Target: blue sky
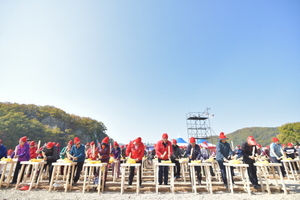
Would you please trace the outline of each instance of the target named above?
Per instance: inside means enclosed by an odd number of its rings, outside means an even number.
[[[203,112],[208,106],[214,117],[210,121],[212,128],[217,135],[222,131],[227,134],[246,127],[277,127],[286,123],[299,122],[300,114],[299,100],[300,96],[300,0],[280,1],[158,1],[0,1],[0,101],[42,105],[51,105],[81,117],[89,117],[103,122],[106,126],[108,135],[119,142],[124,143],[141,136],[144,142],[155,142],[160,140],[162,133],[168,133],[170,138],[175,138],[179,135],[187,140],[186,113],[191,112]]]

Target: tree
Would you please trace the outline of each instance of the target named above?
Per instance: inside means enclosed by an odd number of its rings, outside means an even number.
[[[288,123],[283,125],[279,127],[280,135],[279,133],[278,137],[282,143],[293,143],[295,144],[300,142],[300,122],[297,122],[293,123]]]

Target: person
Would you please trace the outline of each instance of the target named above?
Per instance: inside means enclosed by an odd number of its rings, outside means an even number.
[[[196,139],[193,137],[191,137],[189,141],[190,142],[187,147],[187,155],[189,159],[189,163],[190,162],[193,160],[202,160],[202,156],[201,153],[200,146],[196,144]],[[199,166],[195,166],[195,170],[197,175],[198,184],[201,185],[202,176],[201,171],[201,167]],[[190,180],[192,180],[191,177]]]
[[[30,148],[30,159],[34,159],[37,158],[37,152],[36,154],[37,149],[35,141],[31,141],[29,145],[31,146],[29,146]]]
[[[30,159],[30,154],[29,145],[27,142],[27,137],[25,136],[19,139],[19,145],[16,146],[15,150],[12,155],[13,158],[18,158],[18,160],[15,169],[12,182],[9,184],[16,184],[19,172],[21,168],[21,161],[29,161]],[[24,171],[23,174],[21,176],[21,180],[23,179]]]
[[[202,144],[200,149],[203,161],[204,160],[206,160],[210,158],[211,152],[209,149],[209,147],[206,141],[205,140]],[[212,166],[210,166],[210,170],[211,176],[215,176],[215,174],[213,170]]]
[[[293,146],[293,145],[292,143],[288,143],[287,145],[288,146],[284,148],[283,151],[288,159],[289,158],[295,159],[297,151]]]
[[[227,143],[228,138],[225,136],[224,132],[221,132],[219,136],[219,141],[216,145],[216,160],[218,163],[220,168],[221,174],[222,179],[225,187],[228,188],[228,184],[227,180],[226,171],[224,164],[224,162],[228,162],[231,158],[232,155],[233,157],[233,152],[229,144],[230,143]],[[234,185],[233,174],[233,167],[230,167],[231,173],[232,177],[231,175],[232,182]]]
[[[187,158],[187,146],[184,146],[181,151],[181,157],[183,158]]]
[[[173,154],[172,152],[171,159],[172,163],[176,164],[175,165],[174,172],[174,178],[176,179],[181,178],[180,173],[181,172],[180,169],[180,165],[179,160],[181,156],[180,153],[181,151],[178,145],[177,146],[177,141],[178,140],[174,139],[172,141]]]
[[[86,143],[85,145],[85,149],[86,157],[88,157],[87,154],[87,153],[90,148],[90,143]]]
[[[236,149],[234,150],[234,154],[238,156],[236,157],[237,159],[242,157],[243,156],[242,152],[241,145],[237,145]]]
[[[60,159],[60,151],[61,153],[60,143],[56,143],[55,145],[57,148],[57,157],[58,155],[57,160]]]
[[[54,144],[54,142],[48,142],[45,147],[44,147],[42,151],[43,157],[43,158],[46,162],[46,166],[45,164],[44,167],[48,166],[49,178],[49,184],[52,176],[53,166],[52,164],[57,161],[58,157],[57,145],[56,147]]]
[[[7,158],[7,150],[6,145],[5,147],[2,143],[2,141],[0,138],[0,159],[5,158]],[[0,165],[0,179],[2,175],[2,169],[4,166],[5,165]]]
[[[260,157],[262,153],[262,145],[258,144],[256,145],[257,153],[258,157]]]
[[[282,158],[284,153],[283,152],[282,146],[281,145],[279,139],[274,137],[275,138],[272,138],[273,143],[271,143],[270,148],[270,161],[273,163],[281,163],[280,169],[282,173],[282,176],[286,177],[286,173],[282,164],[281,161]],[[277,171],[277,168],[276,169]]]
[[[107,173],[109,160],[110,158],[110,150],[109,139],[110,138],[106,137],[102,140],[101,144],[102,145],[97,148],[98,156],[99,160],[100,159],[102,163],[107,163],[107,164],[104,170],[105,170],[105,175],[103,179],[104,183],[104,187],[106,187]]]
[[[127,149],[126,148],[126,153],[127,157],[128,157],[135,160],[137,164],[138,163],[142,163],[142,161],[144,154],[144,144],[142,143],[142,139],[143,138],[139,137],[129,143]],[[132,184],[134,175],[135,167],[131,166],[133,167],[130,167],[130,170],[128,182],[129,188]],[[139,171],[139,187],[142,188],[143,188],[142,183],[142,171],[141,164]]]
[[[81,139],[80,141],[79,137],[75,137],[74,140],[74,144],[71,149],[70,154],[70,156],[74,162],[77,162],[77,165],[75,165],[75,169],[76,171],[74,179],[73,186],[77,186],[77,183],[80,177],[80,174],[82,170],[85,158],[85,147],[82,143],[81,145]]]
[[[64,159],[69,157],[68,156],[71,150],[73,143],[73,142],[74,141],[70,140],[67,145],[67,146],[63,148],[60,152],[60,159]]]
[[[118,141],[114,141],[112,150],[111,151],[112,156],[116,161],[115,160],[112,164],[112,176],[114,176],[115,172],[116,169],[116,178],[119,178],[120,172],[120,164],[121,154],[121,150],[118,143],[116,142]]]
[[[268,160],[270,157],[270,146],[266,146],[263,150],[261,154],[261,155],[266,157]]]
[[[164,160],[168,160],[170,159],[173,152],[171,151],[173,151],[171,142],[168,139],[168,135],[169,134],[165,133],[163,134],[162,135],[162,139],[157,142],[156,145],[156,150],[155,148],[157,158],[159,163]],[[168,185],[168,173],[169,167],[167,166],[159,166],[159,175],[158,179],[159,185],[162,185],[162,181],[164,181],[164,185]]]
[[[121,158],[124,159],[125,159],[126,155],[126,150],[125,145],[121,145],[120,147],[121,153]]]
[[[248,136],[247,140],[242,145],[242,149],[243,159],[244,163],[248,164],[247,170],[250,181],[255,189],[257,189],[261,187],[258,183],[257,172],[256,166],[254,166],[255,161],[255,157],[257,157],[258,153],[256,145],[257,145],[257,143],[253,136]]]

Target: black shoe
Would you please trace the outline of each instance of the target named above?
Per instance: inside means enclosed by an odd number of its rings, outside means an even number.
[[[12,181],[14,182],[9,183],[12,184],[16,184],[16,182]]]
[[[177,179],[182,178],[181,176],[176,176]]]
[[[72,183],[72,186],[77,186],[77,183]]]
[[[139,187],[140,188],[144,188],[141,184]]]
[[[256,189],[256,190],[262,187],[259,185],[254,185],[254,189]]]
[[[226,184],[224,184],[224,186],[227,190],[228,189],[228,185]]]

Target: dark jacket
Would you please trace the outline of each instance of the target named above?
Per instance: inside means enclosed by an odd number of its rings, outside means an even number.
[[[47,158],[47,162],[56,162],[56,161],[58,158],[58,153],[57,148],[58,147],[54,146],[50,149],[49,149],[45,147],[44,147],[42,151],[46,153],[45,154]]]
[[[250,162],[254,163],[255,161],[255,160],[248,157],[252,156],[253,146],[248,144],[247,142],[246,142],[242,144],[241,149],[242,147],[243,161],[246,163],[252,163]],[[255,150],[254,154],[258,153],[257,152],[257,149],[255,145],[254,146]]]
[[[192,156],[193,157],[189,160],[201,160],[202,158],[202,156],[199,145],[196,144],[193,151]],[[191,154],[192,145],[190,143],[187,147],[187,156],[188,158]]]
[[[179,146],[177,145],[173,146],[175,145],[172,145],[173,151],[173,153],[171,157],[172,160],[179,159],[181,157],[180,152],[181,152]]]
[[[220,141],[219,141],[216,146],[216,160],[219,161],[224,161],[224,158],[228,159],[229,156],[233,155],[233,151],[232,151],[230,146],[228,142],[223,143]]]

